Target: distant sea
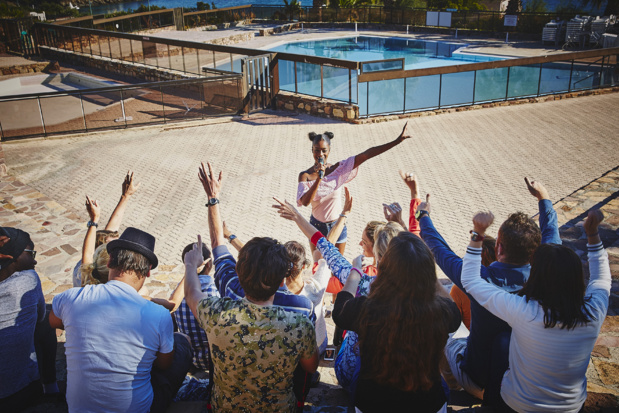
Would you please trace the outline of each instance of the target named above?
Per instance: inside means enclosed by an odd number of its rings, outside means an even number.
[[[157,6],[169,8],[181,7],[190,8],[195,8],[197,0],[140,0],[138,1],[130,1],[118,3],[92,6],[92,10],[93,14],[104,14],[120,11],[136,10],[140,5],[146,5]],[[217,8],[231,7],[248,4],[261,5],[283,5],[283,0],[213,0]],[[550,11],[554,11],[557,7],[571,3],[579,3],[581,0],[545,0],[546,8]],[[605,9],[608,0],[603,0],[599,10],[593,10],[591,14],[598,14]],[[312,0],[301,0],[302,6],[312,6]],[[88,4],[81,6],[82,10],[89,13]],[[523,0],[523,5],[526,5],[528,0]],[[201,0],[210,4],[212,1]]]

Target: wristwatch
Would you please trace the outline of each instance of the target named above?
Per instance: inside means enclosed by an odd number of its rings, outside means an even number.
[[[210,207],[215,205],[219,203],[219,199],[217,198],[210,198],[208,202],[204,205],[207,207]]]
[[[228,238],[228,239],[230,242],[237,238],[237,236],[233,234],[231,234]]]
[[[480,234],[475,231],[471,230],[470,232],[471,236],[471,241],[475,242],[479,242],[484,240],[485,238],[485,236]]]
[[[93,226],[96,227],[98,227],[98,223],[96,223],[92,221],[88,221],[87,226],[87,228],[89,228]]]
[[[426,210],[418,210],[415,215],[416,220],[419,221],[424,215],[428,215],[429,217],[429,212]]]

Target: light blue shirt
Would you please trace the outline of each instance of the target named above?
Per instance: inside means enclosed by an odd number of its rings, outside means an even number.
[[[171,315],[166,309],[141,297],[135,289],[124,282],[114,280],[106,283],[70,289],[53,298],[53,313],[62,320],[66,331],[67,385],[66,399],[71,412],[148,412],[153,401],[153,392],[150,380],[150,373],[158,351],[165,354],[173,351],[173,327]]]

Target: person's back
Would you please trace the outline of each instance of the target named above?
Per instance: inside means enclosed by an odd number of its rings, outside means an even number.
[[[66,331],[67,383],[67,400],[72,410],[81,411],[117,411],[148,412],[154,396],[150,380],[150,373],[158,351],[170,352],[173,346],[171,317],[166,309],[141,297],[134,288],[123,282],[112,280],[105,284],[91,285],[69,290],[54,300],[54,312],[63,322]]]
[[[208,335],[214,367],[213,405],[220,411],[238,411],[246,408],[252,411],[294,411],[296,399],[292,391],[293,381],[293,372],[301,358],[310,358],[315,351],[316,345],[312,325],[306,317],[283,309],[278,306],[259,306],[245,299],[240,300],[209,298],[198,303],[198,317]]]

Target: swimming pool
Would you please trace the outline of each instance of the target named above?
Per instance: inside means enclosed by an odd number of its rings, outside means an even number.
[[[494,56],[469,53],[463,50],[468,44],[453,42],[429,41],[368,36],[359,36],[315,41],[294,42],[275,46],[271,51],[326,57],[361,62],[361,71],[332,66],[290,61],[280,58],[279,73],[280,90],[354,103],[358,105],[360,116],[408,112],[422,110],[475,104],[479,103],[593,88],[603,84],[603,66],[598,63],[570,61],[466,71],[451,73],[362,82],[357,82],[361,72],[404,70],[430,68],[509,59],[509,56]]]

